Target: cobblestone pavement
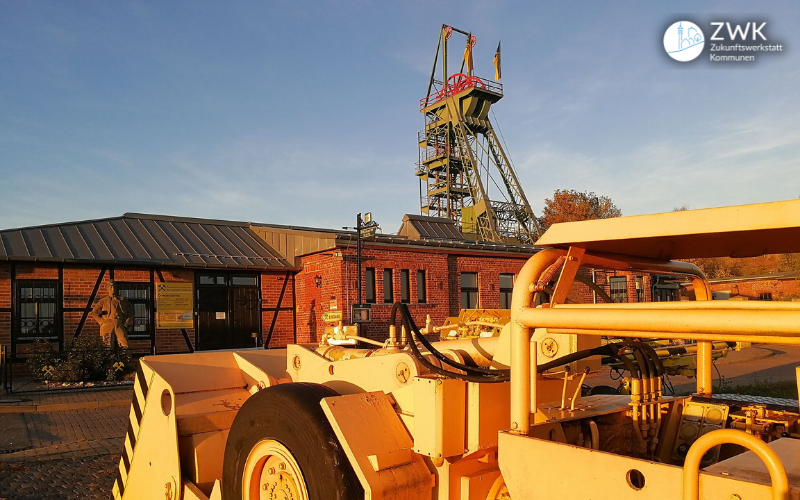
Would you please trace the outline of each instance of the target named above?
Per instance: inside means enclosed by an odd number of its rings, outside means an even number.
[[[16,414],[0,414],[0,434],[10,436],[0,443],[0,463],[0,500],[109,499],[125,436],[129,408],[113,407],[88,410],[77,410]],[[19,452],[20,444],[25,448]]]
[[[18,410],[35,410],[39,407],[76,406],[92,406],[96,407],[111,406],[130,402],[132,393],[132,384],[124,386],[106,389],[57,390],[38,392],[21,392],[8,395],[0,393],[0,412]]]

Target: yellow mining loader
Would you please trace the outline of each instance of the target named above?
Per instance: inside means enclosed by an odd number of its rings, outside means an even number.
[[[712,395],[711,360],[713,342],[742,341],[800,345],[800,303],[713,301],[705,275],[694,265],[672,259],[796,252],[800,250],[800,200],[553,225],[537,244],[546,248],[533,256],[520,271],[513,292],[510,324],[499,336],[442,342],[429,342],[402,303],[394,306],[388,340],[375,350],[315,343],[291,345],[284,349],[211,352],[143,358],[137,376],[124,449],[113,491],[115,499],[313,499],[679,499],[787,499],[800,497],[800,415],[796,402]],[[568,304],[564,301],[580,266],[682,275],[694,283],[696,302]],[[696,339],[698,354],[697,394],[690,397],[664,397],[661,390],[662,367],[657,354],[642,339]],[[600,356],[617,357],[629,373],[630,395],[580,396],[581,382],[599,368]],[[536,299],[556,273],[561,273],[546,305]],[[611,335],[630,339],[613,345],[601,345],[600,338]],[[541,346],[554,341],[560,346],[555,355],[546,357]]]

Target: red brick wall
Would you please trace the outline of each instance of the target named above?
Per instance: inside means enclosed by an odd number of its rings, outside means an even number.
[[[49,279],[58,280],[58,266],[46,266],[27,264],[23,264],[17,263],[15,267],[15,279]]]
[[[651,291],[651,279],[649,275],[635,272],[619,271],[599,270],[595,272],[595,282],[610,296],[611,292],[608,278],[624,276],[627,278],[627,292],[628,302],[632,303],[639,302],[636,287],[636,277],[643,277],[642,287],[644,288],[644,302],[648,302],[652,300]],[[574,300],[584,303],[592,303],[594,299],[594,295],[589,287],[580,283],[576,283],[572,290],[578,289],[582,291],[575,296],[569,295]],[[590,279],[592,278],[592,271],[587,269],[582,269],[582,274]],[[604,301],[599,297],[597,297],[596,303],[601,303]]]
[[[517,274],[529,257],[524,255],[499,256],[493,255],[452,255],[442,252],[379,247],[368,247],[363,250],[362,269],[375,268],[375,287],[377,303],[373,305],[373,322],[363,326],[362,335],[384,340],[388,332],[388,322],[391,304],[383,304],[383,269],[393,269],[393,294],[396,301],[401,298],[401,269],[409,270],[410,309],[419,326],[424,325],[428,314],[434,324],[441,325],[448,316],[456,316],[460,309],[460,272],[474,272],[478,274],[480,308],[500,308],[499,275],[504,273]],[[294,342],[317,342],[328,324],[322,322],[322,313],[333,310],[343,310],[345,323],[350,324],[350,305],[358,302],[356,277],[355,248],[340,248],[303,257],[303,270],[296,274],[270,271],[261,273],[262,338],[265,343],[272,328],[269,347],[278,347]],[[101,270],[97,267],[65,266],[63,270],[63,307],[79,310],[64,312],[64,341],[70,342],[87,305]],[[9,264],[1,264],[0,269],[0,343],[9,343],[11,327],[10,314],[11,294]],[[157,353],[189,351],[180,329],[156,330],[156,349]],[[17,265],[18,279],[58,279],[58,266]],[[143,268],[117,268],[113,271],[115,280],[121,282],[150,282],[150,270]],[[636,302],[635,273],[617,272],[597,272],[597,282],[609,293],[608,276],[628,276],[628,302]],[[181,269],[161,269],[163,280],[170,282],[194,283],[194,270]],[[570,293],[570,299],[585,303],[592,302],[593,294],[587,286],[576,283]],[[426,272],[426,303],[420,304],[417,299],[417,269]],[[99,326],[88,317],[81,335],[99,335]],[[650,301],[650,276],[644,276],[645,299]],[[135,341],[132,345],[145,351],[150,348],[149,341]],[[101,281],[98,298],[104,295],[109,273]],[[194,347],[195,329],[187,329],[187,336]],[[787,286],[788,282],[776,282],[768,291]],[[791,282],[794,292],[800,293],[798,282]],[[155,283],[160,281],[158,273],[154,273]],[[291,310],[296,297],[296,311]],[[592,271],[581,271],[590,277]],[[752,292],[757,298],[758,289]]]
[[[789,280],[756,280],[728,281],[724,283],[717,283],[711,284],[711,288],[712,292],[731,292],[731,296],[744,296],[752,300],[758,300],[761,293],[772,293],[772,300],[791,300],[800,298],[800,280],[796,279]]]
[[[11,337],[11,283],[10,264],[5,263],[0,265],[0,345],[10,346]]]
[[[63,273],[64,278],[62,288],[64,303],[64,308],[79,308],[83,309],[93,307],[94,302],[90,302],[91,295],[102,269],[97,268],[65,267]],[[69,343],[73,338],[84,312],[80,311],[69,312],[65,310],[63,323],[65,343]],[[80,335],[99,336],[99,326],[91,317],[87,317]],[[108,281],[108,274],[107,272],[98,290],[96,299],[106,295],[106,285]]]
[[[458,315],[461,308],[460,273],[470,272],[478,274],[479,297],[478,308],[491,309],[500,308],[499,274],[517,274],[521,268],[528,260],[529,256],[522,255],[518,257],[501,258],[494,256],[455,256],[450,258],[450,272],[448,277],[450,289],[450,303],[449,311],[451,316]]]
[[[102,271],[100,267],[76,266],[64,266],[62,288],[63,308],[63,328],[65,345],[73,339],[86,309],[90,309],[96,302],[106,294],[106,286],[112,273],[107,272],[103,275],[95,301],[90,301],[92,292]],[[1,264],[0,269],[0,343],[10,344],[11,336],[11,312],[2,310],[11,306],[10,264]],[[156,352],[188,352],[189,348],[180,329],[156,329]],[[58,279],[58,265],[33,265],[16,263],[16,279]],[[115,267],[114,278],[116,282],[150,283],[150,270],[145,268],[125,268]],[[160,269],[164,281],[194,283],[194,271],[189,269]],[[99,335],[99,326],[91,317],[87,317],[79,335]],[[291,331],[291,312],[290,310],[288,328],[284,319],[285,313],[281,312],[280,320],[276,326],[276,331],[280,330],[283,337],[291,335],[286,333],[287,328]],[[144,352],[149,352],[151,348],[149,340],[131,341],[131,347]],[[186,330],[190,342],[194,347],[195,337],[195,330],[191,328]],[[17,353],[24,353],[26,348],[24,343],[17,347]],[[291,305],[291,285],[286,294]],[[158,273],[154,273],[154,279],[156,283],[160,281]]]
[[[285,346],[287,344],[295,342],[294,327],[294,315],[292,310],[294,297],[295,283],[295,273],[277,272],[266,272],[261,274],[262,314],[262,343],[271,347]]]
[[[344,256],[341,251],[335,250],[316,254],[303,258],[303,270],[296,275],[295,280],[297,299],[297,342],[316,342],[323,335],[326,324],[322,322],[322,314],[335,308],[345,310],[345,321],[349,320],[348,314],[349,302],[344,302],[343,290],[346,283],[344,275]],[[352,279],[351,288],[355,286],[355,264],[348,262],[348,266],[351,270]],[[354,302],[354,293],[350,290],[349,295]],[[272,345],[280,345],[273,341]],[[316,281],[321,282],[318,287]]]
[[[435,251],[393,249],[377,247],[368,247],[362,250],[362,284],[365,280],[365,268],[375,268],[375,281],[376,303],[372,305],[373,322],[362,327],[362,335],[383,340],[388,334],[388,322],[392,304],[383,302],[383,271],[387,268],[392,269],[394,302],[401,299],[401,269],[409,270],[410,311],[421,328],[429,314],[433,324],[442,324],[447,317],[457,315],[460,309],[460,272],[477,272],[479,283],[479,306],[485,308],[500,308],[499,273],[517,273],[527,260],[527,256],[512,257],[482,256],[457,256]],[[335,309],[343,310],[345,323],[350,324],[350,304],[358,302],[355,248],[340,248],[335,250],[303,257],[303,269],[297,276],[297,320],[298,342],[315,342],[323,334],[326,324],[322,322],[322,313]],[[426,302],[421,304],[417,299],[417,270],[424,270],[426,275]],[[320,288],[315,285],[315,277],[322,279]],[[366,301],[365,288],[363,297]]]

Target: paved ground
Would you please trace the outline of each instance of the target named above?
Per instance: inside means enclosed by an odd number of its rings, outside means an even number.
[[[42,392],[27,392],[13,393],[9,395],[0,394],[0,414],[7,413],[80,409],[92,409],[119,406],[129,406],[131,398],[132,385],[109,389],[97,389],[57,390]]]
[[[727,357],[719,359],[716,363],[719,373],[712,372],[715,391],[719,384],[719,374],[723,376],[724,387],[735,390],[736,386],[791,381],[796,379],[795,368],[800,365],[800,346],[789,346],[761,344],[740,351],[729,353]],[[687,394],[693,392],[697,386],[694,378],[674,376],[670,378],[677,394]],[[608,370],[604,369],[600,376],[587,381],[588,385],[610,385],[616,387],[619,382],[612,379]]]
[[[18,394],[0,397],[0,500],[80,500],[108,499],[124,442],[131,392],[130,387],[120,389]],[[732,386],[744,384],[777,382],[795,379],[795,368],[800,362],[800,347],[762,345],[732,354],[717,364],[726,382]],[[678,391],[692,391],[694,380],[683,377],[672,377],[672,381]],[[605,375],[590,380],[593,385],[604,384],[617,385]]]
[[[0,500],[24,500],[99,499],[108,500],[123,446],[129,410],[127,405],[100,408],[52,411],[29,411],[13,413],[0,413]],[[62,394],[36,395],[36,404],[83,404],[93,397],[109,398],[130,397],[128,390],[116,395],[100,394]]]

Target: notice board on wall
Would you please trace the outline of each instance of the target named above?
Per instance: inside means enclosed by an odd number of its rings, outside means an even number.
[[[159,329],[182,328],[193,328],[193,320],[194,302],[193,285],[190,283],[177,283],[165,282],[156,284],[156,327]]]

